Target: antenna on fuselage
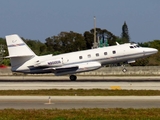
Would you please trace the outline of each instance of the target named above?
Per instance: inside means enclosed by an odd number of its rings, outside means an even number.
[[[116,44],[116,45],[120,45],[117,41]]]

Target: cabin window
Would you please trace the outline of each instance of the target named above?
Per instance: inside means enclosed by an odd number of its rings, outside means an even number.
[[[104,55],[107,55],[107,52],[104,52]]]
[[[113,54],[116,54],[116,51],[112,51]]]
[[[132,46],[130,46],[130,48],[135,48]]]
[[[88,58],[91,58],[91,54],[88,54]]]
[[[79,59],[82,59],[84,57],[80,56],[79,55]]]
[[[99,53],[96,53],[96,57],[100,56],[99,55]]]

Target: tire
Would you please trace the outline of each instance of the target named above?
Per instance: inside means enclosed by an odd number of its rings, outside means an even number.
[[[78,76],[72,75],[70,75],[70,80],[72,81],[76,81],[77,77]]]

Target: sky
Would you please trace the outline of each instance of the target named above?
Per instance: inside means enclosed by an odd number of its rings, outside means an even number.
[[[88,31],[94,27],[94,16],[96,16],[96,28],[106,29],[113,33],[115,36],[120,36],[122,32],[122,26],[125,20],[129,30],[129,34],[132,42],[146,42],[151,41],[156,39],[160,40],[160,0],[0,0],[0,37],[4,39],[6,35],[13,34],[17,34],[22,37],[28,39],[34,40],[38,40],[44,43],[46,38],[56,35],[63,31],[69,32],[70,31],[76,32],[82,34],[86,31]]]

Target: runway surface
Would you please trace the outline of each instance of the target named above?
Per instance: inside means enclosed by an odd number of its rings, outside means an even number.
[[[76,108],[74,109],[83,108],[160,108],[160,96],[151,96],[153,97],[143,96],[139,97],[135,96],[93,96],[50,96],[50,100],[48,96],[0,96],[0,109],[14,108],[15,109],[56,109],[54,108],[61,109],[71,109]]]
[[[160,90],[160,80],[159,76],[153,77],[152,76],[148,77],[137,77],[133,76],[129,77],[87,77],[78,77],[80,78],[76,81],[70,81],[66,76],[64,77],[60,77],[40,76],[36,77],[28,76],[7,76],[5,77],[0,77],[0,90],[29,90],[48,89],[116,89],[135,90]]]
[[[130,90],[160,90],[160,82],[156,83],[158,82],[0,82],[0,90],[30,90],[47,89],[110,89],[114,90],[116,89],[121,90],[119,89]]]
[[[92,80],[90,81],[97,80],[117,80],[117,81],[121,80],[119,81],[124,80],[142,80],[140,81],[146,80],[144,81],[149,80],[153,80],[160,81],[160,76],[102,76],[104,75],[98,76],[94,76],[94,75],[92,76],[77,76],[77,81]],[[6,80],[21,80],[19,81],[32,80],[30,81],[35,80],[52,80],[50,81],[54,80],[59,81],[59,80],[63,81],[63,80],[67,81],[71,81],[69,80],[69,76],[61,76],[43,75],[45,76],[39,75],[27,75],[25,76],[0,76],[0,79],[1,81]]]
[[[0,109],[10,108],[19,109],[52,109],[56,108],[60,109],[85,108],[160,108],[160,96],[0,96]],[[54,78],[48,77],[35,77],[13,76],[11,77],[0,77],[0,90],[26,90],[49,89],[94,89],[92,88],[98,89],[96,88],[103,89],[117,89],[140,90],[144,89],[149,90],[160,90],[160,80],[158,76],[152,77],[86,77],[88,78],[82,77],[78,80],[73,82],[68,80],[68,77],[52,77]]]

